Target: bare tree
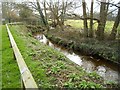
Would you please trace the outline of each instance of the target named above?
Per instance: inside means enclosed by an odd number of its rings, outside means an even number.
[[[62,4],[61,17],[61,21],[64,26],[64,24],[65,16],[67,4],[67,2],[66,2],[63,0],[62,0]]]
[[[116,17],[116,20],[115,21],[111,32],[110,37],[111,40],[115,40],[116,39],[117,29],[119,25],[120,19],[120,6],[118,9],[118,13]]]
[[[47,4],[49,7],[50,12],[51,11],[53,21],[52,19],[52,21],[54,25],[52,26],[58,26],[56,25],[60,26],[61,30],[64,30],[64,23],[66,12],[69,7],[71,7],[72,3],[72,1],[66,2],[64,1],[66,0],[62,0],[62,2],[59,1],[61,0],[53,1],[52,0],[48,3]]]
[[[82,0],[83,12],[84,22],[83,20],[84,24],[84,36],[87,37],[88,37],[88,31],[87,18],[86,8],[86,4],[85,0]]]
[[[4,20],[6,20],[10,23],[11,23],[13,16],[12,17],[13,11],[15,9],[13,9],[15,5],[15,3],[11,2],[2,2],[2,17],[6,19]]]
[[[106,23],[107,15],[109,4],[106,4],[106,0],[103,1],[104,0],[100,0],[102,1],[100,3],[101,3],[100,8],[100,21],[98,25],[97,31],[96,35],[97,33],[97,39],[99,40],[103,40],[104,38],[104,31]],[[109,3],[109,0],[108,1]]]
[[[90,26],[89,33],[89,37],[93,37],[93,6],[94,0],[91,0],[91,5],[90,18],[91,18],[90,21]]]
[[[37,9],[39,13],[43,23],[46,29],[49,30],[49,28],[47,20],[45,20],[45,18],[43,14],[42,10],[40,6],[40,4],[38,0],[36,0],[37,4]]]
[[[46,4],[46,0],[44,0],[43,4],[44,6],[44,7],[45,19],[47,22],[47,11]]]
[[[43,23],[46,27],[47,23],[43,14],[42,10],[40,6],[40,4],[38,0],[36,0],[37,4],[37,8],[42,20]]]

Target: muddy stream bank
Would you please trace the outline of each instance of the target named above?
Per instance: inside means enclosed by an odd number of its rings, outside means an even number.
[[[118,83],[119,82],[120,84],[120,76],[119,78],[120,73],[118,69],[118,66],[116,64],[109,62],[106,60],[102,60],[93,58],[92,56],[88,56],[82,55],[78,52],[76,51],[69,50],[61,46],[54,43],[46,38],[45,35],[41,34],[34,34],[34,37],[40,41],[41,42],[48,45],[49,46],[57,50],[62,53],[68,58],[75,63],[83,68],[86,72],[91,73],[89,72],[94,72],[94,71],[98,73],[98,74],[104,78],[104,80],[110,81]]]

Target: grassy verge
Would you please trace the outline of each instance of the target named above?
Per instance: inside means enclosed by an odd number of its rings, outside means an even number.
[[[1,48],[0,50],[2,50],[2,84],[2,88],[20,88],[20,75],[18,67],[13,55],[13,51],[11,47],[10,46],[10,42],[8,36],[7,31],[5,26],[2,26],[2,31],[0,31],[1,34],[2,32],[2,49]]]
[[[57,88],[101,88],[110,86],[106,84],[101,77],[94,72],[89,74],[84,71],[81,67],[76,65],[67,59],[64,55],[50,47],[41,43],[32,37],[30,36],[32,36],[29,32],[29,35],[27,29],[23,26],[13,26],[11,27],[10,28],[12,33],[19,48],[23,56],[26,63],[39,87],[42,88],[49,88],[51,89],[56,87]]]

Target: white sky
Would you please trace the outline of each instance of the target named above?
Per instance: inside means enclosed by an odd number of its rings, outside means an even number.
[[[93,5],[94,9],[94,12],[100,12],[100,8],[99,10],[100,7],[97,2],[98,1],[94,0],[94,7]],[[88,10],[87,8],[87,12],[89,10],[90,11],[91,2],[90,1],[92,0],[85,0],[87,4]],[[78,12],[78,11],[82,11],[82,8],[79,8],[77,9],[73,12],[80,14],[82,14],[82,12]],[[109,10],[112,10],[116,8],[117,7],[112,6],[114,7],[109,7]],[[112,2],[117,3],[120,1],[120,0],[112,0]],[[81,1],[82,0],[80,0],[80,1]],[[100,1],[101,0],[99,0],[99,1]]]
[[[8,2],[27,2],[25,1],[30,2],[35,2],[37,0],[0,0],[1,3],[1,1],[5,2],[3,1]],[[94,10],[95,12],[99,12],[100,11],[99,9],[100,5],[99,7],[98,3],[96,3],[96,0],[94,0]],[[82,7],[81,7],[79,8],[77,8],[76,10],[72,11],[77,14],[82,14]],[[85,0],[87,4],[88,10],[87,8],[87,12],[89,10],[90,12],[90,8],[91,2],[90,4],[91,0]],[[116,3],[120,2],[120,0],[110,0],[115,3]],[[110,7],[109,10],[112,10],[116,8],[117,7]],[[78,1],[82,2],[82,0],[74,0],[74,2],[76,1],[80,2]],[[57,0],[52,0],[53,1],[59,1]],[[50,1],[50,0],[46,0],[46,1]],[[69,0],[65,0],[63,1],[67,1]],[[44,0],[39,0],[42,1]],[[63,0],[59,0],[61,1]],[[80,4],[79,2],[78,4]],[[99,1],[100,1],[101,0],[99,0]]]
[[[37,0],[0,0],[0,2],[25,2],[26,1],[31,2],[35,2]],[[120,1],[120,0],[110,0],[116,3]],[[91,0],[84,0],[88,3],[90,3]],[[52,0],[53,1],[59,1],[57,0]],[[38,1],[42,1],[44,0],[40,0]],[[50,0],[46,0],[46,1],[50,1]],[[65,1],[66,1],[68,0],[63,0]],[[95,0],[94,0],[95,2],[97,1]],[[78,0],[81,1],[83,0]],[[100,1],[101,0],[99,0],[99,1]],[[62,1],[62,0],[61,0],[61,1]]]

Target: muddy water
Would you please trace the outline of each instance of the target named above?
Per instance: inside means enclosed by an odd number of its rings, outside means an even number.
[[[69,51],[71,50],[65,49],[65,48],[55,44],[48,40],[44,35],[40,34],[35,34],[37,35],[34,35],[36,39],[37,39],[41,42],[48,45],[53,48],[56,49],[61,52],[68,58],[72,61],[80,66],[89,73],[95,71],[101,76],[103,77],[106,82],[106,80],[108,81],[112,81],[118,83],[119,80],[120,82],[119,74],[120,76],[120,72],[118,72],[118,66],[105,60],[96,59],[92,57],[88,56],[84,56],[79,54],[79,52]]]

